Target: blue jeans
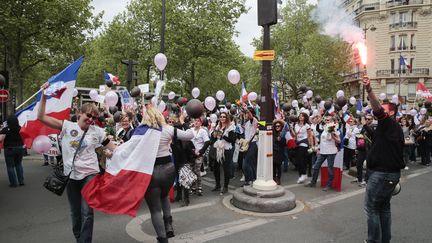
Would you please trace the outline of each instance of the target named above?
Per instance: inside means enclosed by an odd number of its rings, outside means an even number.
[[[23,149],[22,147],[6,147],[4,150],[6,166],[9,180],[10,186],[17,186],[17,180],[20,185],[24,185],[23,169],[22,165]]]
[[[334,173],[333,169],[334,165],[334,161],[336,156],[336,154],[319,154],[313,166],[313,177],[311,181],[311,183],[316,184],[319,173],[321,166],[325,160],[327,160],[328,168],[328,180],[326,185],[327,187],[331,187],[334,177]]]
[[[70,205],[72,220],[72,228],[75,238],[78,243],[88,243],[92,242],[93,225],[94,217],[93,209],[89,207],[86,201],[81,195],[81,191],[85,184],[89,182],[95,175],[90,175],[81,180],[76,180],[70,179],[67,185],[67,192],[68,200]]]
[[[386,243],[390,242],[391,236],[391,215],[390,202],[392,195],[392,193],[400,178],[400,172],[395,173],[381,172],[370,170],[368,170],[368,180],[365,197],[365,210],[367,215],[368,235],[368,243]]]
[[[288,169],[289,162],[288,149],[286,146],[284,149],[284,157],[283,166],[283,170],[286,172]]]
[[[256,170],[257,162],[258,148],[256,142],[251,142],[245,156],[243,163],[243,171],[245,178],[245,182],[250,182],[255,180],[256,178]]]

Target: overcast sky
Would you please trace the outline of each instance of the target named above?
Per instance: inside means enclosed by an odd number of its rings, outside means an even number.
[[[240,50],[246,55],[252,57],[254,51],[255,51],[251,43],[253,39],[258,37],[261,33],[261,27],[257,26],[257,7],[256,0],[246,0],[246,5],[251,8],[248,13],[241,16],[236,26],[236,28],[239,33],[238,37],[234,38],[235,42],[240,46]],[[91,4],[95,7],[94,13],[98,13],[102,11],[105,11],[103,18],[103,22],[107,23],[112,20],[114,16],[126,9],[127,4],[131,0],[93,0]]]

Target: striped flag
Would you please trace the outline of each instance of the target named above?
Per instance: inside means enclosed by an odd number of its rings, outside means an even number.
[[[93,178],[90,182],[85,185],[81,192],[90,207],[109,214],[126,214],[135,217],[142,200],[150,183],[161,136],[161,130],[156,130],[145,125],[141,125],[135,129],[134,133],[129,141],[119,146],[115,151],[111,159],[107,161],[107,167],[104,174],[99,174]]]
[[[248,101],[248,94],[245,87],[244,82],[242,82],[241,95],[240,99],[241,103],[244,103]]]
[[[273,89],[274,108],[274,112],[276,120],[277,119],[281,119],[281,113],[279,104],[279,100],[277,90],[276,84]]]

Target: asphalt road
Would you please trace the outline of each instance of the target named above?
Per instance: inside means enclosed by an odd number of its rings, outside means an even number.
[[[211,174],[204,176],[204,196],[200,197],[191,195],[191,206],[182,208],[176,203],[172,204],[176,237],[169,242],[214,242],[222,243],[245,242],[249,243],[260,242],[318,242],[362,242],[366,237],[366,217],[363,209],[364,189],[350,183],[351,177],[344,175],[342,192],[323,192],[318,188],[306,188],[295,184],[297,173],[291,170],[283,174],[282,185],[293,192],[305,208],[296,214],[276,217],[259,217],[255,215],[245,215],[226,208],[222,202],[224,197],[209,191],[215,185]],[[43,181],[51,168],[42,166],[41,156],[35,155],[24,158],[25,187],[9,188],[3,154],[0,154],[0,242],[16,243],[39,242],[74,242],[68,204],[66,196],[59,197],[45,190],[42,186]],[[393,242],[432,242],[431,224],[432,220],[431,194],[430,187],[432,183],[432,168],[412,165],[409,171],[404,172],[402,184],[402,192],[392,200],[393,226]],[[128,216],[108,215],[97,212],[95,216],[94,235],[94,242],[156,242],[147,207],[144,202],[135,220]],[[241,184],[238,177],[232,181],[231,191]]]

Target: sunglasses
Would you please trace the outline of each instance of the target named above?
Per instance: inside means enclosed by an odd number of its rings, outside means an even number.
[[[98,118],[97,116],[92,116],[94,115],[90,113],[86,113],[87,118],[95,120],[99,119]]]
[[[279,125],[274,126],[277,128],[278,128],[282,127]]]
[[[220,116],[220,118],[228,118],[225,116]]]
[[[370,120],[369,121],[373,119],[371,118],[366,118],[366,120]]]

